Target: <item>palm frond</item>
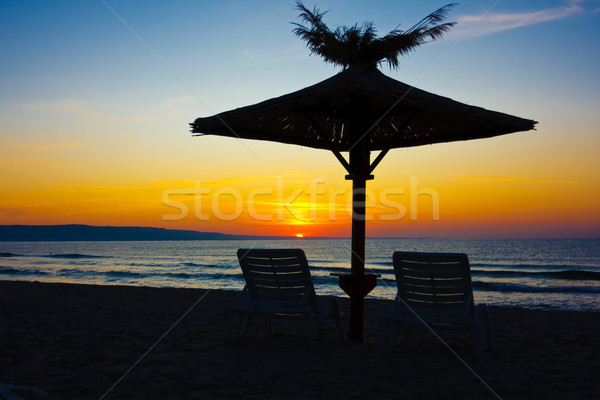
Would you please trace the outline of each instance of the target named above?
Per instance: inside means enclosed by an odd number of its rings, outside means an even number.
[[[301,11],[299,16],[308,26],[297,23],[291,23],[296,27],[292,30],[296,35],[306,42],[312,54],[316,54],[320,56],[327,62],[340,66],[345,69],[357,65],[375,65],[380,62],[387,61],[392,68],[398,68],[399,64],[398,58],[430,40],[438,40],[441,36],[456,23],[442,23],[450,10],[455,4],[449,4],[435,11],[424,18],[407,31],[395,29],[381,38],[377,38],[376,30],[372,23],[366,21],[360,26],[356,24],[352,26],[340,26],[332,32],[323,21],[323,17],[326,13],[314,7],[312,11],[305,7],[302,2],[297,0],[297,9]]]
[[[432,40],[436,40],[444,36],[442,35],[457,23],[451,22],[453,23],[446,23],[432,27],[428,29],[421,32],[423,36],[427,36]]]
[[[450,3],[438,9],[427,16],[406,31],[406,33],[410,33],[414,31],[418,31],[427,30],[429,26],[433,26],[442,22],[445,20],[447,15],[450,11],[450,9],[457,5],[457,3]]]

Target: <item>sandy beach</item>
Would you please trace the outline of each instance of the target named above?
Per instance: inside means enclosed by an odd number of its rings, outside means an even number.
[[[496,334],[496,352],[477,360],[473,357],[467,332],[451,332],[443,336],[473,372],[436,339],[425,333],[415,345],[399,339],[396,348],[380,351],[377,346],[378,318],[389,306],[389,301],[367,301],[364,344],[337,339],[332,328],[325,340],[312,343],[306,339],[303,326],[293,324],[266,338],[260,320],[253,321],[246,336],[233,342],[225,341],[222,330],[224,305],[234,300],[237,292],[194,289],[164,289],[118,286],[102,286],[0,281],[0,383],[32,386],[42,389],[57,399],[99,399],[107,392],[105,399],[292,398],[404,398],[491,399],[499,397],[503,399],[591,399],[600,391],[599,370],[600,317],[597,313],[491,308]],[[339,299],[343,309],[348,307],[346,299]],[[196,303],[186,316],[181,318]]]

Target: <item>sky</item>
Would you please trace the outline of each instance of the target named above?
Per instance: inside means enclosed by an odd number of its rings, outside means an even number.
[[[342,166],[330,152],[297,146],[210,136],[192,137],[188,123],[197,118],[252,104],[310,86],[341,71],[313,55],[293,32],[291,22],[300,22],[293,0],[235,1],[128,1],[106,0],[19,1],[3,0],[0,4],[0,224],[74,224],[163,227],[234,234],[349,237],[350,217],[347,206],[352,187]],[[397,71],[382,64],[381,71],[394,79],[458,101],[538,121],[536,130],[487,139],[391,150],[374,172],[375,179],[368,182],[367,237],[498,238],[600,238],[600,0],[465,0],[453,8],[447,20],[458,24],[441,40],[426,44],[401,59]],[[382,1],[305,0],[305,6],[328,10],[325,20],[330,27],[371,21],[382,36],[397,27],[407,29],[446,1]]]

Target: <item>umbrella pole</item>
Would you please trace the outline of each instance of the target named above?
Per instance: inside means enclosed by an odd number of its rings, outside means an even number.
[[[374,178],[370,173],[370,160],[368,127],[368,121],[365,117],[370,107],[369,100],[358,97],[351,97],[351,104],[354,111],[354,119],[351,124],[351,136],[356,138],[356,142],[350,150],[349,161],[349,175],[345,178],[353,180],[352,229],[352,235],[351,274],[336,274],[339,278],[339,285],[348,295],[351,302],[349,340],[363,341],[364,298],[376,285],[377,274],[364,274],[365,256],[365,244],[366,236],[365,223],[366,181]]]
[[[363,177],[353,178],[353,192],[352,215],[352,236],[351,245],[352,249],[351,260],[351,274],[357,276],[364,276],[365,247],[366,235],[365,212],[366,192],[366,181]]]
[[[345,283],[340,277],[340,285],[350,297],[351,303],[349,330],[348,339],[363,342],[364,318],[364,298],[363,289],[365,276],[364,271],[366,230],[365,223],[365,200],[366,180],[362,177],[355,177],[353,181],[352,229],[352,236],[351,245],[352,249],[351,258],[351,275],[345,278]]]

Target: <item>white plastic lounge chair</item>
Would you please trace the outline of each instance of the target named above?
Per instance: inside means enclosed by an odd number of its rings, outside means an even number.
[[[388,327],[391,322],[394,327],[393,339],[395,344],[398,328],[403,325],[412,334],[413,328],[423,327],[427,323],[431,328],[461,326],[471,330],[475,356],[480,358],[486,346],[491,351],[495,347],[492,326],[485,304],[474,306],[470,268],[467,255],[458,253],[430,253],[396,252],[392,255],[398,291],[391,311],[380,318],[380,346],[385,348]]]
[[[270,334],[272,318],[278,320],[285,319],[305,319],[308,337],[314,341],[314,333],[312,327],[312,317],[316,315],[318,322],[320,339],[324,334],[326,319],[333,318],[336,323],[340,336],[343,337],[341,318],[337,301],[333,296],[322,296],[319,302],[316,296],[305,253],[300,249],[239,249],[237,254],[246,283],[244,288],[234,304],[226,307],[225,334],[230,338],[234,312],[238,312],[242,314],[241,334],[243,335],[251,317],[257,316],[264,317],[267,323],[266,330]]]

